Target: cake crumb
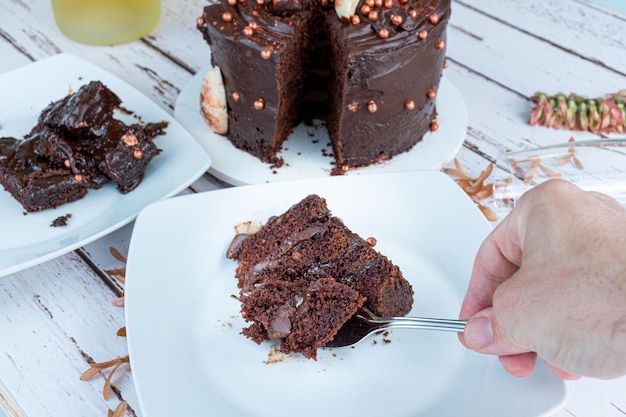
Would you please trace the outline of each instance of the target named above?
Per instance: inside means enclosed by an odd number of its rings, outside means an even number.
[[[275,344],[271,346],[268,356],[267,360],[263,362],[268,365],[273,364],[280,363],[285,361],[287,357],[287,355],[282,352],[278,344]]]
[[[67,226],[68,222],[68,220],[73,216],[69,213],[68,213],[63,216],[60,216],[53,220],[50,226],[51,227],[56,227]]]

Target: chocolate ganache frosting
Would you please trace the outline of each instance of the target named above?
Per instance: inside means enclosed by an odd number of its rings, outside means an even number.
[[[211,47],[213,65],[220,68],[226,102],[227,136],[233,144],[267,162],[276,162],[276,154],[291,131],[301,121],[316,117],[325,120],[333,148],[337,172],[383,160],[410,149],[429,131],[437,128],[435,106],[438,87],[445,61],[446,28],[450,15],[450,0],[337,0],[333,3],[326,0],[224,0],[206,7],[196,24]]]

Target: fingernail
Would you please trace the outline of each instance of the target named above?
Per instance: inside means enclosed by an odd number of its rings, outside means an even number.
[[[468,321],[464,331],[464,339],[469,348],[476,349],[481,349],[490,345],[493,339],[493,330],[491,322],[489,318],[483,316],[470,318]]]

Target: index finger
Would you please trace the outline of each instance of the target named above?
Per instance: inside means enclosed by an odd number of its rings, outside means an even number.
[[[466,319],[492,305],[493,296],[498,286],[514,274],[519,268],[522,256],[522,250],[514,212],[503,220],[488,236],[480,247],[475,259],[469,285],[460,312],[460,319]]]

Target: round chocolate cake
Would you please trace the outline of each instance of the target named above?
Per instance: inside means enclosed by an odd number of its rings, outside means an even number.
[[[216,133],[225,134],[234,145],[267,162],[277,163],[276,154],[294,127],[303,121],[317,118],[326,121],[338,172],[384,160],[412,148],[429,131],[437,128],[435,102],[445,59],[446,29],[450,14],[450,0],[287,0],[221,0],[205,7],[196,24],[211,48],[214,71],[206,78],[201,97],[203,112]]]

